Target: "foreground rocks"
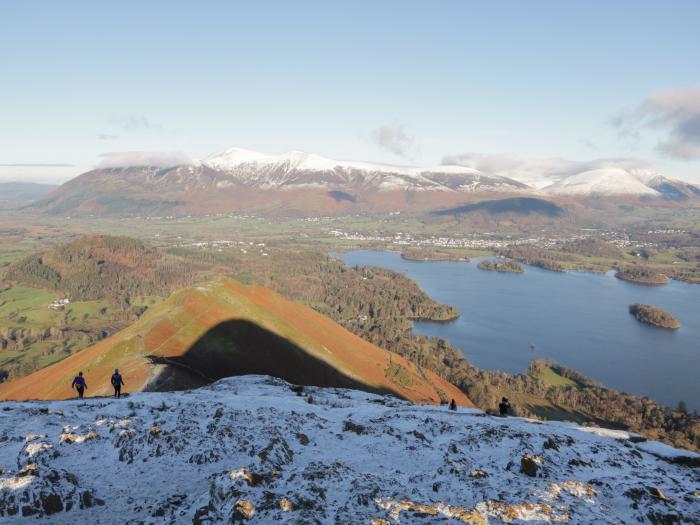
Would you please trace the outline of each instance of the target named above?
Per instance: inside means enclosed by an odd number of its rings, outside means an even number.
[[[581,428],[561,423],[540,424],[516,418],[493,418],[473,409],[451,412],[441,407],[411,405],[394,399],[345,390],[305,388],[306,396],[297,396],[290,385],[275,379],[253,376],[224,380],[201,390],[166,394],[140,394],[117,401],[99,399],[61,402],[7,403],[0,405],[0,522],[22,523],[29,518],[38,523],[114,522],[125,523],[363,523],[379,525],[402,523],[641,523],[700,523],[700,473],[696,455],[652,442],[643,442],[623,432]]]

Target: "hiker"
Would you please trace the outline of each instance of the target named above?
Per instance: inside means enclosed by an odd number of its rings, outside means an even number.
[[[83,399],[84,392],[87,388],[87,385],[83,376],[83,372],[81,370],[71,384],[71,388],[75,388],[77,390],[79,399]]]
[[[499,411],[501,416],[506,416],[511,412],[512,408],[507,398],[503,397],[500,404],[499,405]]]
[[[457,405],[455,399],[452,399],[449,405],[449,409],[452,411],[456,411],[457,409]]]
[[[115,389],[114,396],[115,398],[119,399],[121,394],[121,386],[125,384],[122,377],[120,374],[118,369],[115,369],[114,373],[111,378],[111,383]]]

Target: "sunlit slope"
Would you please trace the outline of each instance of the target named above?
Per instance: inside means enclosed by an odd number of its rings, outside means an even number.
[[[434,402],[455,398],[460,405],[472,405],[465,395],[450,383],[396,355],[383,350],[355,336],[331,320],[307,307],[287,300],[267,288],[242,285],[230,279],[220,279],[211,283],[178,291],[131,326],[115,335],[60,362],[25,377],[0,385],[0,399],[57,399],[71,397],[70,382],[77,371],[82,370],[87,378],[89,395],[107,395],[111,393],[109,379],[115,367],[119,368],[125,378],[127,391],[179,389],[203,384],[226,376],[252,373],[274,375],[294,383],[345,387],[392,393],[415,402]]]

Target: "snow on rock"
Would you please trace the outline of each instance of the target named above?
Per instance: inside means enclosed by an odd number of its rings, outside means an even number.
[[[488,416],[478,410],[462,409],[455,414],[442,407],[415,405],[392,398],[348,390],[305,387],[298,396],[286,382],[261,375],[226,379],[201,389],[176,393],[141,393],[119,400],[98,398],[79,401],[7,403],[0,404],[0,522],[19,523],[31,516],[38,523],[276,523],[362,523],[380,525],[431,523],[477,524],[516,523],[700,523],[700,475],[691,453],[634,439],[634,435],[598,435],[570,424],[537,422]],[[538,468],[521,473],[524,457]]]
[[[222,170],[232,170],[242,165],[249,164],[283,166],[290,170],[323,171],[331,171],[336,168],[351,169],[362,171],[388,173],[417,176],[421,171],[432,171],[428,169],[368,162],[362,161],[349,161],[329,159],[316,154],[297,151],[292,151],[277,155],[267,155],[255,151],[234,147],[212,155],[203,161],[206,166]],[[480,173],[472,168],[458,166],[442,166],[433,170],[437,171],[455,173]]]

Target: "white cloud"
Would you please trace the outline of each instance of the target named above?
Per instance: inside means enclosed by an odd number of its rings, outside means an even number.
[[[98,165],[98,168],[111,168],[141,166],[157,167],[164,168],[182,165],[189,165],[193,164],[193,160],[184,153],[179,151],[171,152],[147,151],[127,151],[123,152],[109,152],[99,155],[102,159]]]
[[[372,131],[372,135],[373,141],[379,148],[401,157],[406,158],[410,158],[414,149],[415,137],[407,133],[405,125],[397,123],[394,124],[381,126]]]
[[[129,132],[132,131],[145,130],[162,129],[161,125],[150,120],[146,115],[133,113],[127,113],[129,114],[118,115],[109,120],[111,125],[122,129]]]
[[[612,122],[618,129],[621,137],[639,137],[642,130],[653,128],[661,131],[667,135],[657,143],[657,149],[669,157],[682,160],[693,160],[700,159],[700,85],[698,86],[662,91],[652,94],[634,109],[622,113],[614,118]]]
[[[97,134],[97,139],[106,141],[117,140],[120,138],[118,135],[102,133]]]

